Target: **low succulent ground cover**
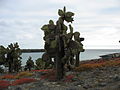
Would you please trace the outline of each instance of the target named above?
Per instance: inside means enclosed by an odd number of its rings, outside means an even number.
[[[80,64],[80,66],[74,69],[77,71],[81,71],[93,69],[98,68],[107,67],[114,66],[118,66],[116,65],[120,66],[120,58],[116,58],[113,60],[102,60],[94,61],[90,61],[86,63]]]
[[[14,74],[5,74],[0,76],[0,90],[5,89],[10,90],[14,90],[13,88],[14,86],[14,88],[20,86],[18,87],[23,88],[25,89],[28,84],[29,88],[31,86],[30,83],[35,85],[32,86],[38,87],[37,88],[41,86],[35,86],[37,85],[41,82],[43,83],[41,87],[46,86],[46,85],[50,87],[52,86],[54,87],[61,86],[61,87],[63,86],[68,88],[69,87],[72,85],[77,86],[78,89],[74,89],[77,90],[81,89],[86,90],[85,88],[89,88],[89,90],[91,90],[91,88],[96,88],[100,87],[101,89],[99,90],[106,90],[102,88],[109,88],[106,86],[113,83],[117,83],[117,84],[114,85],[117,85],[116,87],[120,86],[120,85],[118,85],[118,81],[119,83],[120,81],[120,76],[119,78],[120,72],[120,58],[115,58],[111,60],[93,60],[81,62],[79,67],[75,68],[72,72],[67,72],[64,78],[61,82],[61,84],[57,84],[57,86],[53,85],[52,81],[58,83],[55,80],[56,73],[55,70],[50,69],[42,70],[35,70],[22,72]],[[13,89],[9,89],[10,86]],[[68,89],[64,89],[62,90],[66,90]],[[45,90],[47,90],[46,88]],[[50,90],[52,90],[51,88]],[[110,90],[112,90],[111,88]]]

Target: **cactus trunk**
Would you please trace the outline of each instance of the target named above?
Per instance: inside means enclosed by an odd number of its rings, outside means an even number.
[[[79,51],[76,55],[76,62],[75,66],[78,67],[79,65],[80,58],[79,57],[80,53]]]
[[[9,63],[9,73],[13,72],[12,71],[12,69],[11,66],[12,68],[10,61]]]
[[[56,78],[57,80],[61,80],[63,78],[64,74],[64,65],[62,61],[62,59],[64,56],[65,55],[64,50],[64,45],[63,40],[60,36],[60,40],[59,44],[60,44],[57,50],[56,55]]]

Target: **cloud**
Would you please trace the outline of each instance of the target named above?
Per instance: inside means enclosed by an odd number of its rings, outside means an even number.
[[[119,35],[120,35],[119,31],[120,27],[119,28],[120,22],[120,11],[119,13],[120,7],[120,1],[118,0],[68,0],[42,0],[44,1],[38,0],[10,0],[12,1],[6,0],[0,0],[1,5],[0,6],[0,44],[7,45],[11,42],[16,42],[16,41],[20,43],[21,48],[43,48],[44,46],[43,35],[43,31],[39,29],[43,26],[41,25],[47,24],[50,19],[52,19],[56,22],[58,18],[57,11],[59,8],[63,8],[63,6],[66,6],[68,11],[72,11],[75,12],[74,20],[73,24],[74,28],[75,31],[79,31],[80,32],[82,37],[85,37],[85,41],[83,41],[85,48],[120,48],[118,42],[120,38]]]
[[[86,49],[87,48],[93,47],[92,48],[94,47],[95,49],[97,45],[97,49],[99,45],[100,49],[102,47],[102,49],[104,45],[105,47],[104,48],[106,48],[106,47],[107,45],[108,47],[107,48],[111,48],[111,47],[109,47],[110,46],[114,46],[116,47],[112,47],[112,48],[120,48],[119,42],[117,41],[119,41],[119,37],[120,33],[119,30],[111,27],[112,28],[108,27],[104,27],[106,28],[102,28],[92,32],[87,33],[86,31],[86,34],[84,36],[86,37],[84,43],[86,45]],[[101,44],[101,47],[100,46]]]
[[[9,24],[4,21],[0,21],[0,26],[5,26],[3,27],[9,26],[7,25]]]
[[[0,27],[0,33],[1,31],[0,36],[0,44],[7,46],[9,44],[14,42],[18,42],[19,43],[21,48],[38,48],[43,47],[43,44],[40,43],[41,41],[44,42],[42,37],[43,37],[43,33],[41,29],[40,31],[40,26],[42,26],[38,24],[40,23],[37,24],[35,23],[39,21],[35,20],[28,20],[30,21],[19,20],[18,21],[16,20],[7,21],[9,20],[3,20],[7,23],[9,23],[8,26],[3,25],[1,26]],[[31,21],[32,21],[32,23],[28,22]]]

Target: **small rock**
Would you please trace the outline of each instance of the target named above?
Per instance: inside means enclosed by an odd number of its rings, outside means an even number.
[[[101,83],[97,86],[103,87],[107,85],[106,83]]]
[[[66,72],[66,76],[69,75],[73,74],[73,72],[69,71],[70,72]]]
[[[81,86],[81,89],[76,87],[75,87],[69,87],[65,90],[83,90]]]
[[[49,82],[46,82],[42,84],[46,86],[47,84],[47,87],[50,83]]]
[[[84,84],[85,83],[81,80],[80,80],[76,82],[74,82],[74,84],[75,86]]]
[[[118,75],[116,75],[112,78],[116,81],[120,81],[120,76]]]
[[[53,85],[57,84],[57,82],[53,82],[50,84],[55,84]]]
[[[18,87],[14,90],[22,90],[22,88],[20,87]]]
[[[84,85],[83,88],[87,89],[92,88],[92,86],[88,84],[86,85]]]
[[[111,79],[114,77],[111,75],[108,77]]]
[[[58,87],[60,87],[60,85],[55,85]]]
[[[120,88],[120,84],[119,83],[118,88]]]
[[[81,87],[81,85],[78,85],[78,87]]]

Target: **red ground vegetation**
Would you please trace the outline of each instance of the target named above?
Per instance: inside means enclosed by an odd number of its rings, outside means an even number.
[[[71,82],[74,77],[74,75],[67,75],[66,77],[65,75],[65,80],[63,81],[67,82]]]
[[[33,72],[48,72],[52,70],[50,69],[45,69],[41,70],[30,70]]]
[[[80,66],[74,69],[77,71],[81,71],[93,69],[103,67],[115,66],[120,65],[120,58],[116,58],[113,60],[102,60],[94,61],[90,61],[86,63],[80,64]]]
[[[9,88],[7,87],[11,85],[9,81],[0,80],[0,90],[5,88]]]
[[[49,70],[46,74],[40,77],[41,81],[42,79],[55,80],[56,79],[55,70]]]
[[[18,85],[26,83],[36,82],[38,80],[31,78],[22,78],[17,80],[12,82],[13,87],[14,85]]]

